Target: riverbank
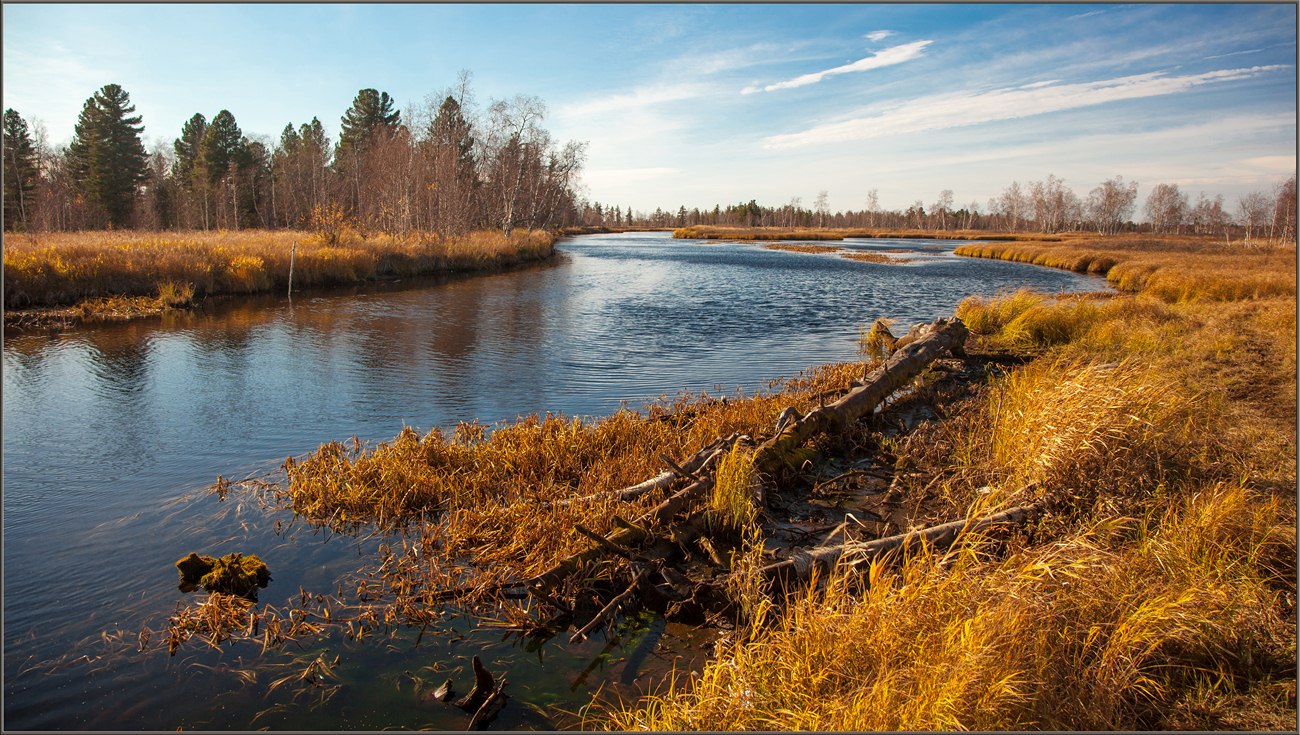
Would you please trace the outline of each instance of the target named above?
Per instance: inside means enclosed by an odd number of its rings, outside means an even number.
[[[429,233],[360,235],[354,232],[332,233],[245,230],[236,232],[93,232],[7,235],[4,256],[5,324],[14,328],[154,316],[168,309],[186,308],[196,300],[212,296],[288,291],[291,266],[294,290],[364,283],[370,281],[447,273],[489,271],[552,256],[557,233],[517,230],[509,237],[492,230],[445,238]]]
[[[1228,287],[1233,272],[1212,267],[1214,255],[1152,245],[1143,251],[1166,256],[1165,276],[1194,284],[1177,298],[1151,277],[1124,294],[1056,297],[1024,292],[964,301],[956,312],[974,333],[963,352],[938,359],[879,415],[800,446],[794,470],[759,478],[760,502],[747,461],[780,423],[836,401],[868,372],[858,363],[823,366],[756,396],[686,396],[592,422],[547,415],[496,427],[462,424],[454,432],[406,433],[378,446],[333,443],[286,465],[288,480],[272,490],[308,519],[339,531],[405,528],[403,539],[367,561],[345,619],[341,602],[275,617],[343,626],[357,635],[393,624],[429,625],[449,600],[479,611],[487,623],[543,640],[601,624],[606,605],[662,606],[667,617],[718,625],[717,658],[680,689],[621,706],[606,702],[592,709],[586,725],[633,729],[1278,729],[1295,718],[1295,291],[1250,295]],[[900,564],[870,566],[866,592],[845,572],[825,588],[783,596],[758,583],[757,571],[787,548],[848,539],[862,541],[1025,505],[1042,512],[1022,533],[966,537],[949,550],[914,553]],[[673,519],[653,512],[670,492],[682,493],[701,480],[731,490],[688,500]],[[863,333],[864,360],[879,361],[889,353],[888,341]],[[635,571],[674,549],[685,549],[685,559],[648,574]],[[1284,260],[1257,274],[1287,280]],[[718,456],[716,438],[733,440]],[[519,580],[548,580],[532,589]]]
[[[1057,299],[1027,292],[964,301],[956,313],[976,332],[966,351],[1018,358],[1025,364],[996,373],[971,396],[935,404],[941,417],[888,445],[895,467],[909,469],[897,492],[909,504],[947,507],[935,520],[976,516],[1012,506],[1044,504],[1054,509],[1019,539],[973,534],[947,551],[923,550],[892,566],[871,565],[866,592],[849,573],[836,573],[819,589],[794,596],[783,612],[740,628],[720,645],[717,658],[686,686],[632,703],[596,706],[587,724],[614,729],[694,730],[739,729],[859,730],[1038,729],[1291,729],[1296,720],[1295,273],[1280,259],[1246,257],[1248,276],[1223,267],[1217,255],[1156,242],[1140,257],[1121,251],[1112,266],[1159,263],[1122,295]],[[1241,290],[1242,278],[1282,284],[1255,294]],[[1031,257],[1029,250],[1009,245],[999,257]]]

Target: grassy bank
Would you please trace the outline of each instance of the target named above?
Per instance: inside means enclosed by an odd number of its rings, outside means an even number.
[[[235,232],[88,232],[6,236],[4,259],[5,308],[54,307],[110,297],[161,297],[178,290],[191,290],[194,297],[224,294],[246,294],[287,289],[291,254],[296,243],[293,267],[295,289],[356,283],[374,279],[487,269],[550,256],[556,237],[553,233],[517,231],[509,238],[498,232],[476,232],[458,237],[442,238],[430,233],[361,236],[351,231],[330,236],[305,232],[244,230]]]
[[[977,334],[967,349],[1015,352],[1030,362],[990,381],[977,396],[947,409],[948,419],[920,427],[899,460],[924,470],[930,488],[960,517],[1033,501],[1054,509],[1026,538],[1007,543],[969,537],[945,554],[921,552],[894,566],[873,566],[866,591],[842,574],[797,598],[786,611],[740,628],[701,675],[657,697],[594,709],[588,725],[617,729],[717,730],[1178,729],[1292,729],[1296,722],[1295,273],[1286,274],[1285,256],[1245,256],[1246,266],[1226,267],[1222,255],[1172,246],[1102,253],[1098,243],[1078,249],[1148,272],[1122,295],[1057,299],[1027,292],[964,301],[957,312]],[[1086,267],[1063,248],[1051,250],[1072,268]],[[1242,282],[1274,284],[1248,293]]]
[[[1203,238],[1159,238],[1136,236],[1107,239],[1076,235],[1063,242],[1017,243],[988,243],[961,245],[955,251],[957,255],[1007,260],[1106,276],[1111,285],[1122,291],[1147,294],[1172,302],[1191,300],[1235,300],[1279,296],[1295,296],[1296,248],[1256,249],[1240,247],[1227,248],[1220,243]]]

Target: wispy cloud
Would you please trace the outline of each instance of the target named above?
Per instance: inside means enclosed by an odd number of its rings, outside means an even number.
[[[1013,119],[1119,101],[1175,94],[1204,85],[1245,79],[1289,67],[1273,65],[1221,70],[1192,75],[1168,76],[1162,71],[1091,82],[1069,84],[1042,84],[1012,89],[1001,89],[980,93],[962,93],[931,96],[912,101],[874,115],[815,126],[802,132],[771,136],[763,140],[763,148],[782,149],[827,143],[861,140],[900,134],[965,126],[995,121]]]
[[[563,114],[574,116],[583,116],[603,113],[632,111],[661,105],[665,103],[700,97],[708,93],[710,89],[705,85],[694,83],[669,83],[638,87],[625,94],[601,97],[594,99],[566,105],[559,111]]]
[[[885,49],[862,59],[840,66],[825,70],[802,75],[791,79],[760,87],[753,85],[742,90],[742,94],[750,94],[760,91],[769,92],[778,90],[795,88],[817,83],[828,77],[848,73],[861,72],[904,63],[922,56],[925,48],[931,44],[932,40],[922,40]]]
[[[873,42],[878,42],[894,34],[894,32],[890,30],[885,30],[883,29],[870,32],[864,35],[863,37]]]

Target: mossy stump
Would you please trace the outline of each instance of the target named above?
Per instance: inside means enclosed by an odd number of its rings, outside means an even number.
[[[257,589],[266,587],[270,579],[269,568],[258,556],[251,554],[246,556],[240,553],[233,553],[220,557],[202,556],[192,553],[177,561],[175,565],[181,576],[180,590],[188,592],[201,587],[210,592],[219,592],[236,595],[255,600]]]

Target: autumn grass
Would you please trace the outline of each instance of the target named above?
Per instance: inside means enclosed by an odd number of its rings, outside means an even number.
[[[769,243],[761,246],[766,249],[783,251],[807,253],[814,254],[831,253],[840,250],[835,246],[829,246],[799,243]]]
[[[122,231],[13,235],[6,237],[4,257],[5,309],[72,304],[95,298],[151,296],[170,283],[199,297],[220,294],[247,294],[287,288],[291,254],[296,246],[292,273],[295,288],[350,284],[374,279],[482,269],[545,257],[551,254],[556,235],[540,231],[517,231],[508,238],[499,232],[475,232],[459,237],[441,238],[429,232],[406,235],[375,234],[364,238],[348,230],[341,239],[306,232],[245,230],[239,231],[145,233]]]
[[[624,409],[594,422],[554,415],[526,417],[493,427],[467,423],[448,433],[435,429],[422,436],[408,428],[392,441],[373,444],[329,442],[305,458],[287,460],[285,494],[299,514],[336,527],[365,524],[396,528],[412,525],[411,538],[401,550],[393,549],[392,566],[406,565],[403,577],[419,580],[401,594],[434,595],[447,588],[490,588],[494,583],[533,576],[566,556],[586,548],[591,542],[573,529],[579,524],[602,535],[615,529],[613,515],[632,519],[660,498],[619,501],[612,492],[648,480],[666,469],[661,454],[681,461],[715,438],[738,433],[757,437],[769,433],[779,413],[790,405],[806,412],[825,394],[845,390],[850,381],[861,376],[861,365],[842,364],[823,367],[775,386],[776,390],[719,397],[686,394],[660,400],[643,411]],[[732,516],[745,516],[744,503],[735,498],[720,502]],[[743,462],[739,455],[729,460],[738,479],[743,473]]]
[[[927,548],[891,565],[876,564],[864,581],[841,572],[797,595],[782,615],[754,615],[699,676],[633,702],[594,706],[587,726],[652,730],[1293,729],[1296,721],[1295,294],[1243,293],[1239,271],[1215,268],[1218,253],[1151,253],[1171,275],[1201,271],[1205,279],[1188,298],[1169,298],[1157,281],[1143,281],[1150,293],[1051,297],[1026,291],[964,301],[957,312],[977,334],[975,347],[1011,351],[1030,359],[1025,365],[996,373],[977,395],[947,409],[949,419],[924,426],[902,446],[910,465],[927,467],[953,517],[974,516],[1029,502],[1043,510],[1030,535],[1006,541],[967,536],[945,554]],[[749,589],[746,608],[765,610],[765,594]]]
[[[1104,519],[1058,542],[1020,548],[1001,559],[990,542],[972,538],[945,555],[923,550],[896,567],[872,566],[865,594],[844,574],[794,603],[772,628],[749,626],[688,687],[642,700],[636,707],[610,710],[586,724],[621,730],[839,730],[1166,729],[1202,726],[1285,729],[1294,726],[1294,632],[1283,590],[1294,583],[1294,505],[1229,485],[1212,487],[1149,516]],[[1252,706],[1223,706],[1242,697]]]
[[[1296,248],[1228,248],[1208,239],[1136,237],[1100,239],[1076,236],[1062,243],[988,243],[961,245],[955,251],[957,255],[1009,260],[1105,276],[1111,285],[1124,292],[1149,294],[1168,302],[1200,300],[1221,301],[1249,299],[1273,296],[1296,296]]]
[[[869,252],[845,252],[840,254],[841,257],[851,260],[863,262],[870,262],[880,264],[897,264],[909,262],[906,259],[898,258],[879,253]]]

